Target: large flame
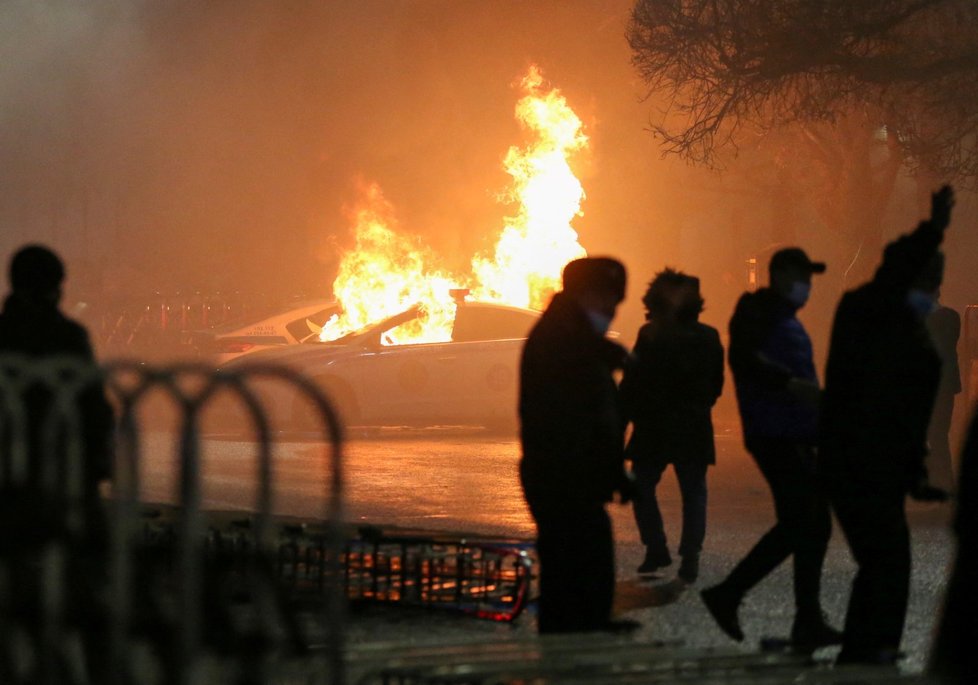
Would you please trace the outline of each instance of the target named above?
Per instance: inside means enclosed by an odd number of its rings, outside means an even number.
[[[544,308],[550,295],[559,288],[562,267],[570,261],[586,254],[570,222],[580,214],[580,204],[584,197],[583,188],[569,166],[568,156],[588,145],[581,122],[557,89],[541,92],[543,81],[539,68],[532,66],[520,84],[525,93],[516,105],[516,117],[524,127],[534,133],[535,141],[525,148],[510,147],[505,159],[505,168],[512,177],[512,184],[508,195],[520,203],[518,214],[509,218],[496,245],[494,258],[476,257],[472,264],[475,283],[472,294],[477,298],[537,309]]]
[[[391,207],[376,184],[371,184],[364,188],[362,202],[351,212],[356,238],[355,247],[344,255],[333,285],[334,297],[342,304],[343,313],[327,322],[320,335],[320,340],[332,340],[344,334],[401,312],[415,304],[423,304],[423,316],[412,323],[399,327],[383,340],[387,344],[402,344],[412,342],[436,342],[449,340],[453,315],[453,302],[449,292],[458,280],[440,272],[429,270],[425,263],[433,258],[428,251],[395,230],[397,226]]]
[[[422,304],[424,315],[417,325],[398,327],[386,344],[449,341],[454,307],[449,291],[462,282],[471,289],[474,299],[543,310],[551,294],[559,288],[561,271],[566,262],[586,254],[570,222],[579,214],[585,191],[569,166],[568,156],[588,146],[581,122],[557,89],[544,90],[541,70],[533,65],[520,83],[523,95],[516,105],[516,118],[534,139],[525,147],[511,146],[504,160],[505,169],[513,179],[502,200],[519,204],[518,212],[506,220],[491,258],[483,254],[472,259],[472,274],[458,277],[428,266],[435,256],[397,232],[391,209],[376,184],[367,187],[363,202],[351,213],[357,244],[343,256],[332,290],[345,311],[327,323],[319,338],[330,341],[348,332],[397,313],[414,304]]]

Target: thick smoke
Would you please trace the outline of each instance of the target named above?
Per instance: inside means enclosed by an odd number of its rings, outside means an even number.
[[[0,6],[0,251],[4,255],[28,239],[48,242],[69,262],[69,291],[107,300],[147,293],[229,290],[258,293],[328,295],[339,250],[353,242],[344,210],[362,181],[379,183],[404,228],[416,234],[456,269],[492,243],[509,208],[496,199],[507,182],[501,159],[521,135],[512,113],[518,94],[512,84],[535,62],[584,121],[592,146],[575,167],[587,194],[576,228],[587,251],[624,256],[633,278],[618,326],[629,343],[641,319],[640,293],[655,271],[669,264],[702,276],[708,321],[724,329],[737,294],[746,286],[745,257],[784,237],[776,208],[743,184],[663,159],[646,127],[654,103],[644,102],[623,35],[631,0],[433,0],[386,0],[270,2],[262,0],[91,0],[9,0]],[[802,227],[793,234],[833,268],[845,259],[820,232]],[[952,253],[946,290],[952,304],[962,308],[978,289],[961,278]],[[918,218],[896,210],[888,220],[890,233],[908,228]],[[959,204],[960,235],[971,233],[970,199]],[[955,255],[976,253],[975,239],[956,238]],[[821,306],[829,313],[839,291],[826,287]]]

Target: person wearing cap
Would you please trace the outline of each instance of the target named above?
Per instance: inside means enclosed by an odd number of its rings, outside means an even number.
[[[697,320],[705,302],[700,294],[699,279],[679,271],[664,268],[651,282],[643,298],[647,322],[641,328],[621,381],[620,392],[625,420],[631,422],[633,429],[626,448],[626,456],[631,462],[639,496],[633,501],[633,512],[646,554],[638,570],[639,574],[654,573],[672,563],[660,510],[656,498],[656,489],[666,468],[671,464],[676,475],[682,498],[682,533],[678,550],[681,560],[677,575],[684,582],[692,584],[698,577],[700,555],[706,531],[707,497],[707,468],[715,462],[715,449],[711,410],[722,391],[724,380],[724,353],[717,330]]]
[[[805,651],[840,642],[841,634],[826,623],[821,607],[820,592],[822,568],[831,532],[831,519],[826,499],[819,487],[816,471],[819,389],[811,341],[797,314],[809,298],[813,274],[825,273],[826,264],[812,261],[803,250],[793,247],[776,251],[769,263],[770,286],[741,295],[729,325],[729,361],[733,376],[746,447],[768,483],[775,506],[776,522],[720,584],[705,589],[700,596],[720,627],[736,641],[745,638],[738,619],[738,608],[748,592],[789,557],[793,557],[795,614],[790,636],[793,647]]]
[[[911,560],[910,538],[905,509],[906,496],[925,501],[945,501],[947,493],[929,484],[924,463],[927,452],[927,432],[941,375],[941,360],[925,326],[928,315],[933,311],[943,274],[943,255],[938,251],[954,205],[953,190],[948,185],[932,195],[932,214],[913,231],[888,244],[872,281],[844,294],[835,314],[827,363],[820,432],[820,472],[833,509],[858,567],[851,591],[838,663],[893,664],[897,661],[908,602]]]
[[[540,567],[538,629],[540,633],[610,630],[630,627],[610,620],[615,582],[614,549],[611,524],[605,506],[617,491],[627,500],[629,481],[624,467],[622,422],[613,372],[622,366],[628,352],[605,336],[626,290],[626,271],[619,261],[605,257],[588,257],[569,262],[563,270],[563,290],[557,293],[530,333],[523,349],[520,368],[519,411],[522,454],[519,467],[522,490],[537,528],[537,550]]]

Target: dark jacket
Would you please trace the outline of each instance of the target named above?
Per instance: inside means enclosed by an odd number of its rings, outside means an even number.
[[[943,234],[924,221],[916,231],[890,244],[885,251],[883,261],[872,281],[844,295],[835,315],[827,365],[820,440],[820,459],[824,473],[830,476],[843,476],[870,489],[892,484],[908,488],[926,476],[923,461],[927,452],[926,435],[940,378],[940,360],[924,322],[909,307],[906,296],[912,284],[936,251]]]
[[[817,382],[811,341],[803,326],[796,316],[797,308],[770,288],[763,288],[755,292],[742,294],[729,325],[729,357],[745,438],[776,438],[815,444],[818,427],[818,411],[790,394],[787,385],[791,377]]]
[[[633,430],[626,452],[629,459],[638,460],[660,456],[671,462],[681,461],[715,463],[715,451],[711,409],[722,392],[724,377],[723,350],[717,330],[697,321],[661,326],[646,324],[640,330],[633,352],[622,379],[620,390],[624,420],[633,422]]]
[[[519,411],[521,423],[522,458],[520,464],[521,483],[531,511],[563,511],[589,507],[610,501],[623,476],[623,445],[622,424],[613,372],[623,362],[625,350],[595,331],[583,309],[572,299],[559,292],[530,333],[521,355]]]
[[[75,358],[86,364],[96,364],[87,333],[83,327],[66,317],[53,305],[41,304],[14,294],[8,297],[0,314],[0,354],[13,353],[36,359],[48,357],[64,357]],[[103,388],[100,384],[90,386],[81,391],[78,402],[79,412],[82,423],[85,465],[86,498],[97,498],[97,483],[110,475],[110,446],[113,422],[112,410],[106,399]],[[30,467],[29,474],[33,486],[39,474],[37,468],[45,444],[41,434],[46,425],[45,419],[50,411],[52,401],[50,391],[36,385],[27,391],[25,403],[29,416]],[[5,442],[2,449],[9,449]]]

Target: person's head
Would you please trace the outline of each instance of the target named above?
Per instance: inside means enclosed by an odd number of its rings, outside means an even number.
[[[65,268],[60,258],[51,250],[41,245],[31,244],[21,248],[12,257],[9,269],[9,278],[11,289],[15,294],[34,300],[57,304],[60,299],[62,285],[65,275]]]
[[[824,273],[827,269],[824,262],[813,262],[802,249],[793,247],[780,250],[773,255],[769,264],[770,287],[782,297],[797,308],[803,307],[807,301],[810,294],[812,275]]]
[[[605,257],[586,257],[571,261],[564,268],[562,274],[563,292],[578,302],[587,313],[596,330],[603,334],[608,329],[620,302],[624,299],[627,281],[625,266],[616,259]]]
[[[943,252],[937,251],[928,261],[913,282],[908,292],[907,299],[909,306],[922,318],[931,313],[937,306],[944,273],[945,258]]]
[[[675,320],[680,321],[695,321],[703,308],[703,300],[700,295],[698,278],[670,268],[667,268],[657,274],[650,283],[642,301],[646,309],[646,318],[655,321]]]

